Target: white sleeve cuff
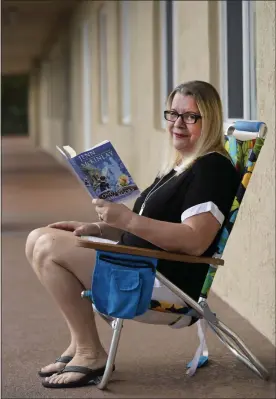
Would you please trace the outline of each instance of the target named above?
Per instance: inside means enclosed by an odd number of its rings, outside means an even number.
[[[182,223],[188,218],[202,213],[211,212],[213,216],[214,216],[221,225],[223,224],[225,218],[221,211],[219,209],[213,202],[209,201],[209,202],[202,203],[189,208],[182,213],[181,217],[181,221]]]

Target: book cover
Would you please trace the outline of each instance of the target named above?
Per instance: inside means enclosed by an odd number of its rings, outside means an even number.
[[[63,149],[57,148],[69,162],[80,180],[81,180],[92,198],[98,198],[114,202],[123,202],[132,198],[139,196],[140,193],[138,188],[124,164],[113,146],[109,141],[105,141],[82,153],[78,154],[69,146],[64,146]]]

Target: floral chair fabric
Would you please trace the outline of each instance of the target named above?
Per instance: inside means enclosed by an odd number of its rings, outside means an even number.
[[[229,153],[234,164],[241,177],[241,182],[231,208],[228,218],[225,223],[218,243],[216,256],[221,257],[237,216],[239,208],[248,185],[257,160],[265,139],[261,138],[245,141],[238,140],[233,136],[225,136],[225,147],[228,152]],[[150,305],[150,309],[161,312],[170,312],[185,315],[190,314],[190,308],[164,302],[152,300]],[[210,265],[209,270],[204,283],[200,297],[207,298],[210,289],[217,269],[215,266]]]

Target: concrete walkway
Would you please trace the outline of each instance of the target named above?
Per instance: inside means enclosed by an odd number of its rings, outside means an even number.
[[[194,327],[181,330],[173,330],[167,327],[158,327],[126,321],[116,363],[116,371],[107,391],[101,392],[95,386],[69,390],[48,390],[42,387],[36,371],[42,366],[51,362],[58,357],[67,345],[68,333],[58,311],[35,277],[25,258],[24,245],[28,232],[34,228],[59,220],[95,220],[89,197],[70,173],[59,165],[49,156],[41,152],[34,151],[26,139],[10,139],[2,141],[2,316],[2,398],[134,398],[275,398],[275,348],[247,322],[211,293],[210,303],[222,320],[244,338],[249,346],[272,373],[272,379],[268,382],[262,381],[236,359],[220,342],[212,332],[208,332],[208,342],[211,355],[210,365],[191,379],[185,376],[185,364],[191,359],[197,346],[196,332]],[[102,320],[98,320],[98,326],[104,345],[108,346],[111,335],[110,329]]]

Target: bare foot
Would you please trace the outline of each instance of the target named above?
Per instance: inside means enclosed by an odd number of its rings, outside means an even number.
[[[107,360],[107,353],[102,353],[96,358],[89,357],[86,355],[75,355],[71,362],[70,362],[65,366],[80,366],[89,368],[95,370],[100,368],[105,367]],[[57,384],[73,382],[77,381],[85,375],[81,373],[72,372],[68,372],[63,374],[54,374],[50,377],[46,377],[44,381]]]
[[[46,373],[50,372],[55,373],[60,371],[64,368],[67,363],[59,362],[54,362],[56,363],[52,363],[44,367],[40,370],[42,373]],[[75,347],[69,346],[63,353],[61,356],[61,357],[65,356],[69,356],[73,358],[75,354]]]

